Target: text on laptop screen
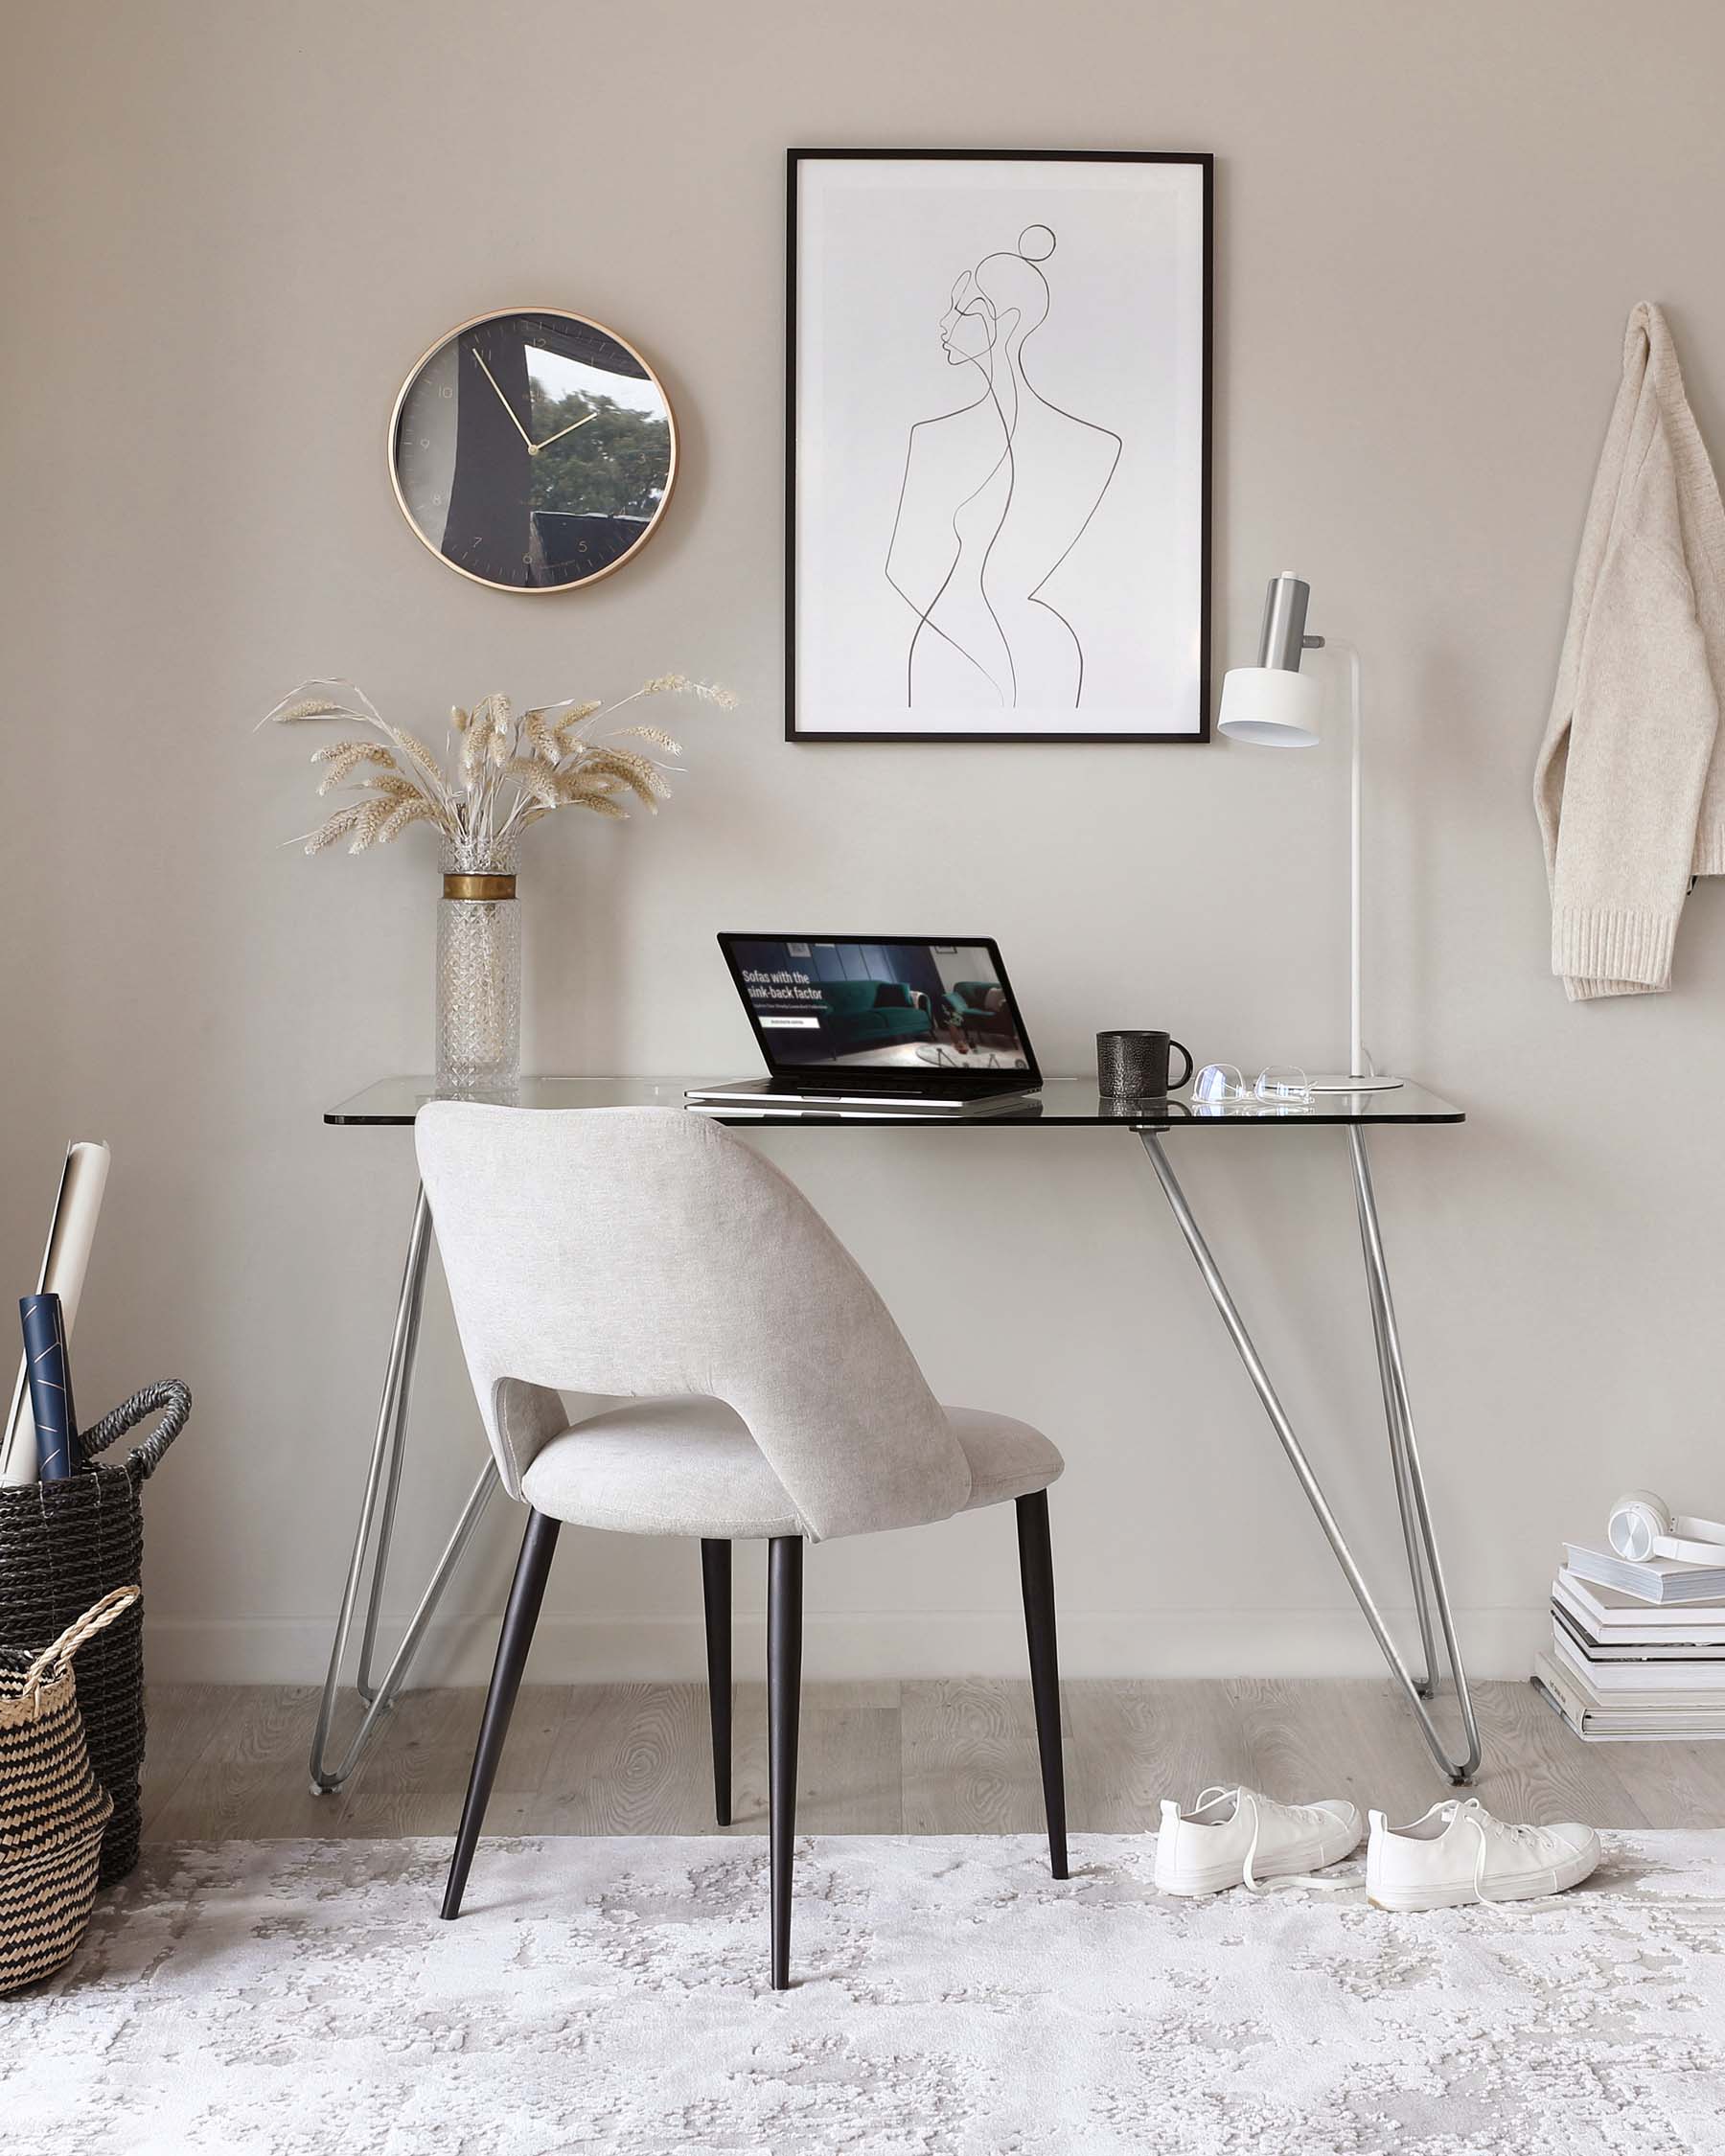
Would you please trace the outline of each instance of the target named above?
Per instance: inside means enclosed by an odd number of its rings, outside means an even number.
[[[770,1059],[779,1067],[938,1069],[982,1072],[1029,1069],[1016,1011],[988,947],[927,942],[808,941],[739,938],[726,943]]]

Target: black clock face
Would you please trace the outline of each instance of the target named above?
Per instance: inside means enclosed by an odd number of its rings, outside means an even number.
[[[614,334],[576,315],[545,310],[484,317],[453,333],[420,363],[399,398],[390,443],[392,477],[402,510],[422,540],[452,567],[494,586],[523,591],[558,590],[592,581],[617,567],[643,544],[664,510],[676,470],[676,428],[662,386],[641,356]]]

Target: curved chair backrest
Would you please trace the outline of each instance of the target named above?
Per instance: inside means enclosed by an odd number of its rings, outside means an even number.
[[[555,1392],[718,1397],[742,1418],[815,1539],[934,1521],[961,1509],[971,1491],[969,1464],[906,1342],[871,1284],[800,1192],[771,1165],[707,1117],[674,1108],[549,1112],[436,1101],[419,1112],[416,1142],[462,1341],[484,1421],[506,1485],[515,1496],[534,1451],[566,1424]]]

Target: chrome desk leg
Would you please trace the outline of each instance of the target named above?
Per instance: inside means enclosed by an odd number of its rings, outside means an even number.
[[[1371,1232],[1356,1177],[1356,1199],[1374,1339],[1398,1510],[1420,1638],[1424,1676],[1416,1687],[1427,1700],[1436,1695],[1438,1680],[1431,1615],[1421,1556],[1415,1506],[1409,1475],[1403,1393],[1398,1387],[1385,1315],[1386,1306],[1371,1259]]]
[[[1356,1153],[1356,1181],[1361,1197],[1363,1234],[1369,1221],[1368,1252],[1375,1251],[1375,1263],[1369,1265],[1375,1319],[1381,1302],[1386,1362],[1390,1368],[1400,1420],[1392,1420],[1392,1449],[1399,1430],[1407,1441],[1402,1457],[1437,1597],[1469,1748],[1463,1760],[1451,1759],[1420,1689],[1405,1664],[1330,1507],[1167,1158],[1159,1133],[1138,1132],[1176,1219],[1288,1459],[1392,1673],[1406,1694],[1432,1756],[1452,1783],[1470,1779],[1480,1761],[1480,1744],[1454,1635],[1411,1427],[1392,1313],[1388,1302],[1387,1276],[1368,1178],[1358,1181],[1365,1164],[1363,1146]]]
[[[356,1536],[311,1745],[310,1782],[314,1795],[334,1792],[349,1778],[402,1683],[435,1608],[495,1485],[495,1471],[489,1459],[448,1541],[392,1663],[380,1683],[374,1686],[370,1669],[393,1530],[430,1237],[430,1212],[423,1187],[418,1192],[375,1438]],[[357,1686],[366,1710],[342,1761],[332,1769],[327,1757],[330,1730],[380,1492],[384,1493],[381,1524],[374,1555]]]
[[[1418,1545],[1438,1616],[1467,1747],[1465,1758],[1449,1769],[1455,1781],[1470,1781],[1481,1761],[1482,1746],[1456,1630],[1417,1448],[1389,1272],[1363,1130],[1351,1124],[1347,1132],[1354,1174],[1356,1198],[1376,1330],[1382,1337],[1394,1407],[1385,1398],[1392,1450],[1398,1450],[1417,1530]],[[1420,1563],[1410,1544],[1410,1561],[1429,1675],[1435,1684],[1437,1670]]]
[[[407,1323],[403,1339],[400,1305],[379,1423],[379,1443],[388,1424],[387,1466],[381,1519],[355,1682],[356,1693],[367,1708],[374,1704],[378,1692],[371,1670],[389,1552],[392,1546],[423,1305],[424,1280],[430,1242],[428,1205],[422,1186],[417,1196],[403,1291]],[[367,1502],[375,1496],[375,1465],[368,1481]]]

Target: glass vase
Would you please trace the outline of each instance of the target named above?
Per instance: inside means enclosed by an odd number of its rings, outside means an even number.
[[[446,849],[437,937],[435,1089],[439,1096],[510,1102],[518,1095],[520,1048],[521,933],[513,852],[464,847]]]

